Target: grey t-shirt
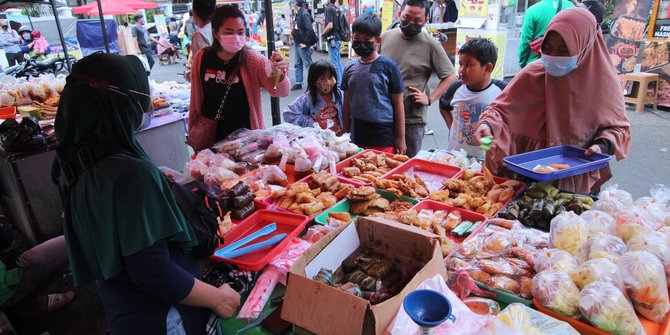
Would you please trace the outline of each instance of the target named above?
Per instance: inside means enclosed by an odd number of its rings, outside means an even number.
[[[382,34],[381,54],[391,58],[398,63],[405,87],[412,86],[431,95],[427,84],[434,71],[440,79],[444,79],[454,73],[453,65],[447,56],[439,41],[427,32],[423,31],[413,38],[405,38],[398,27],[397,29],[388,30]],[[414,104],[406,95],[404,100],[406,124],[427,124],[427,106]]]
[[[146,28],[142,26],[138,27],[139,26],[134,26],[132,29],[132,35],[133,37],[137,37],[138,45],[138,46],[142,52],[150,50],[149,45],[149,36],[148,32]]]

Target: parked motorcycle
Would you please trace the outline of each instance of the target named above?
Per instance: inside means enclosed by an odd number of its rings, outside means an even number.
[[[7,68],[2,75],[10,75],[18,78],[23,77],[36,77],[42,74],[56,74],[62,71],[67,71],[67,63],[64,56],[60,56],[50,58],[43,61],[39,61],[33,58],[27,60],[20,64]],[[73,64],[78,60],[74,57],[69,55],[70,64]]]

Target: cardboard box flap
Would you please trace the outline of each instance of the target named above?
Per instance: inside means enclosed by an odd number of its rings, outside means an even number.
[[[315,243],[295,262],[291,268],[290,272],[305,276],[305,267],[322,252],[323,249],[327,246],[345,229],[350,225],[353,225],[353,221],[343,225],[332,232],[328,234]]]
[[[428,260],[432,258],[435,246],[439,244],[439,236],[422,230],[418,228],[409,226],[381,218],[370,218],[360,217],[358,220],[358,228],[360,240],[362,246],[372,248],[385,254],[398,255],[405,255],[417,260],[423,259]]]
[[[281,316],[284,320],[295,323],[308,330],[322,335],[359,334],[363,328],[364,318],[369,307],[369,303],[365,300],[344,292],[336,288],[325,285],[299,275],[292,275],[291,282],[285,293],[285,301],[293,301],[297,304],[283,307]]]

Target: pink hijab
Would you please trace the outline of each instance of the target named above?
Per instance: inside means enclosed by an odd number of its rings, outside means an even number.
[[[562,11],[553,18],[547,28],[545,34],[554,31],[564,39],[571,55],[579,55],[577,68],[564,77],[547,76],[540,60],[533,62],[523,69],[480,117],[480,123],[487,123],[492,129],[496,146],[487,153],[486,164],[491,171],[498,174],[509,174],[502,164],[502,159],[508,156],[553,146],[566,144],[587,148],[596,140],[603,138],[611,141],[616,159],[621,160],[627,156],[630,143],[629,121],[625,113],[622,89],[606,48],[602,35],[593,16],[587,9],[571,8]],[[586,175],[576,176],[558,181],[558,188],[587,194],[594,191],[612,176],[609,167]]]

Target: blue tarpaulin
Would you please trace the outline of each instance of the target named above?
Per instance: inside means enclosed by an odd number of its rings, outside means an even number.
[[[83,56],[87,56],[99,51],[105,52],[104,40],[102,34],[102,28],[98,19],[77,20],[77,38],[79,42]],[[104,19],[111,54],[120,52],[117,33],[117,25],[115,21],[111,19]]]

